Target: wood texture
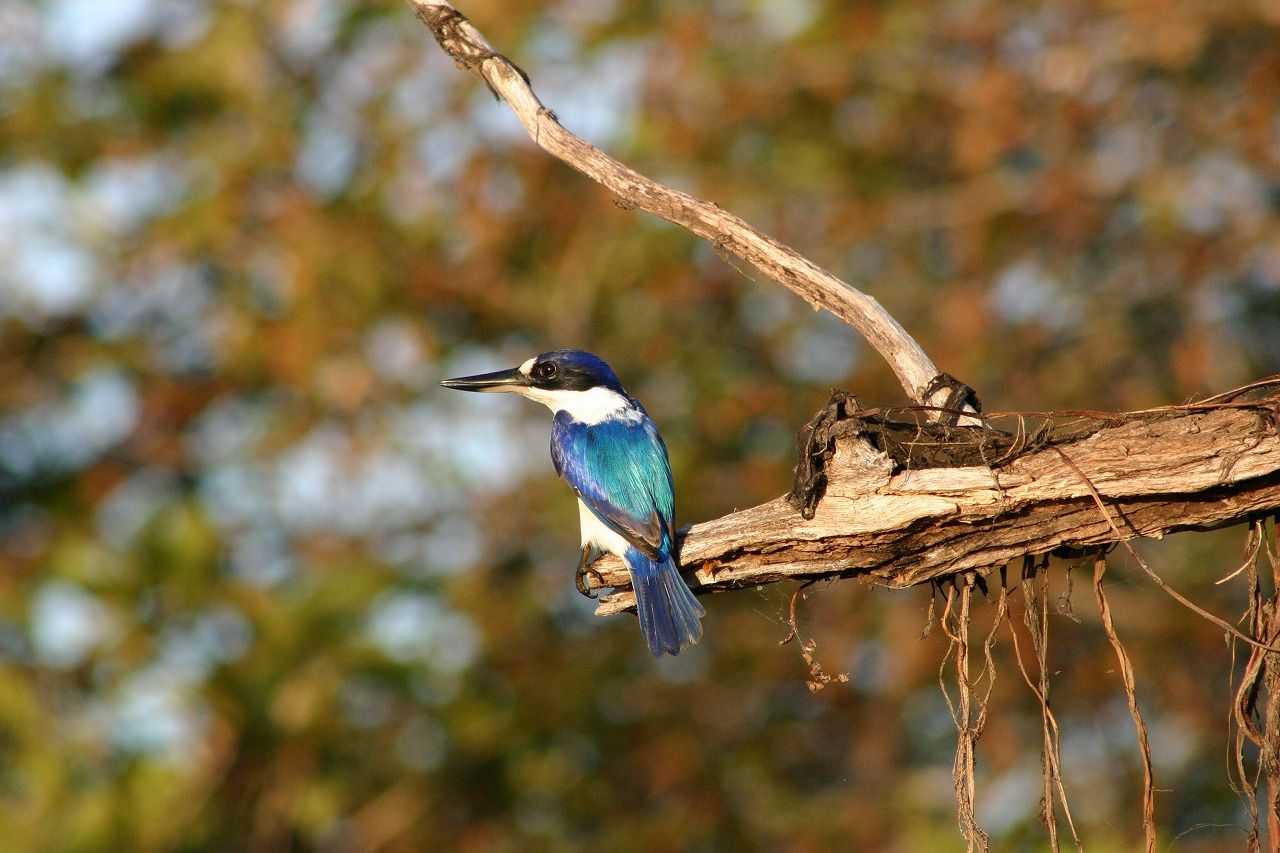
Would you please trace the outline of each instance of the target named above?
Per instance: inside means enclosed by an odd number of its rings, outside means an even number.
[[[1081,473],[1096,487],[1125,538],[1162,536],[1179,530],[1215,528],[1280,511],[1280,398],[1272,397],[1249,408],[1227,408],[1133,417],[1075,442],[1035,451],[1000,467],[936,468],[893,472],[891,462],[860,439],[841,439],[830,465],[827,492],[812,520],[805,520],[781,498],[688,529],[681,557],[691,583],[701,593],[790,579],[860,576],[890,587],[906,587],[968,570],[981,570],[1063,547],[1102,547],[1115,541],[1115,534],[1101,514]],[[604,616],[633,606],[632,594],[624,589],[602,599],[597,612]],[[609,557],[597,564],[607,585],[625,586],[628,580],[621,564]],[[1066,454],[1080,474],[1059,454]]]
[[[806,521],[782,498],[690,528],[681,555],[700,593],[785,580],[859,575],[891,587],[904,587],[969,570],[981,570],[1063,547],[1099,547],[1115,542],[1115,532],[1094,501],[1089,482],[1100,492],[1125,538],[1221,526],[1280,511],[1280,442],[1277,438],[1277,397],[1251,408],[1212,408],[1151,416],[1116,417],[1117,423],[1077,442],[1028,454],[1000,467],[936,468],[900,471],[862,439],[841,439],[827,470],[827,490],[813,518]],[[636,207],[684,227],[754,266],[816,307],[825,308],[860,331],[891,366],[909,397],[924,405],[944,406],[952,394],[923,350],[876,301],[716,205],[649,180],[565,129],[537,97],[523,71],[493,48],[469,21],[445,1],[410,0],[418,16],[457,65],[475,71],[513,111],[535,144],[612,191],[621,206]],[[616,558],[606,558],[596,565],[608,586],[626,586],[627,574]],[[604,615],[631,608],[635,598],[624,588],[602,599],[597,612]]]

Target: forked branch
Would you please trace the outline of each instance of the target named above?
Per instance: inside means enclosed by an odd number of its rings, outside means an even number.
[[[781,580],[863,575],[897,588],[969,570],[980,570],[1062,547],[1091,548],[1128,538],[1237,523],[1256,515],[1280,511],[1280,445],[1276,427],[1280,398],[1240,407],[1233,392],[1197,408],[1157,418],[1115,415],[1111,424],[1071,443],[976,466],[901,468],[856,435],[839,439],[825,475],[825,496],[801,515],[784,498],[692,528],[684,541],[681,560],[696,571],[700,592]],[[948,414],[974,426],[972,400],[957,394],[964,387],[939,372],[920,347],[877,302],[715,204],[649,180],[564,128],[535,94],[524,71],[492,47],[471,22],[444,0],[409,0],[444,51],[462,67],[475,71],[512,110],[537,145],[610,190],[622,201],[673,222],[757,267],[766,275],[858,329],[890,365],[910,397],[930,409],[930,421]],[[601,615],[627,609],[634,604],[621,563],[608,557],[598,565],[607,583],[624,589],[601,602]],[[1094,501],[1105,499],[1120,523],[1099,516]],[[1061,449],[1068,449],[1076,472],[1064,467]]]

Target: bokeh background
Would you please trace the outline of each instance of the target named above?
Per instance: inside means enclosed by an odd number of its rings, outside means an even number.
[[[936,679],[946,640],[924,631],[929,591],[885,592],[851,581],[811,589],[798,612],[822,666],[851,679],[811,694],[797,645],[780,646],[791,587],[780,585],[708,598],[705,642],[674,660],[652,661],[630,616],[599,620],[573,589],[578,515],[547,457],[548,413],[524,401],[442,391],[438,378],[513,365],[541,349],[575,345],[602,353],[656,418],[671,450],[681,522],[705,521],[788,489],[794,432],[838,385],[877,405],[905,402],[888,369],[850,330],[669,224],[615,206],[610,195],[535,149],[479,80],[452,67],[405,3],[334,0],[0,0],[0,847],[25,851],[957,850],[951,779],[954,730]],[[564,124],[648,174],[723,205],[880,299],[942,367],[976,387],[988,409],[1135,408],[1190,399],[1280,371],[1280,11],[1274,0],[973,2],[475,0],[462,9],[525,70]],[[1226,777],[1231,655],[1217,629],[1187,614],[1114,555],[1110,594],[1152,732],[1162,850],[1242,848],[1247,811]],[[1078,582],[1071,616],[1052,616],[1050,657],[1068,795],[1088,850],[1132,850],[1141,838],[1137,744],[1087,583]],[[1000,850],[1039,848],[1040,710],[1013,665],[1004,633],[988,730],[978,747],[977,817]],[[1239,561],[1243,530],[1173,536],[1146,553],[1176,586],[1228,618],[1245,606],[1241,583],[1212,586]],[[1065,564],[1054,563],[1053,594],[1065,592]],[[975,631],[985,631],[994,607],[976,609]]]

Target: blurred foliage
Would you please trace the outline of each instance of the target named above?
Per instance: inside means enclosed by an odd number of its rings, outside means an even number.
[[[883,593],[850,581],[810,590],[799,614],[824,666],[852,677],[811,696],[797,648],[782,646],[789,587],[746,590],[708,600],[707,641],[676,660],[651,661],[630,618],[598,620],[573,590],[577,512],[546,458],[547,413],[523,402],[440,392],[440,377],[511,365],[546,347],[581,346],[603,354],[659,422],[672,452],[681,521],[706,520],[786,491],[795,431],[838,385],[874,404],[902,401],[889,370],[848,331],[774,285],[743,274],[680,229],[614,206],[608,194],[533,148],[481,83],[452,67],[403,3],[344,0],[0,0],[0,812],[5,849],[37,851],[957,849],[950,769],[955,734],[937,683],[941,634],[923,638],[928,592]],[[477,0],[462,10],[526,71],[563,122],[644,172],[722,204],[882,300],[944,369],[975,385],[989,409],[1134,408],[1191,398],[1280,370],[1280,8],[1271,0],[1022,3],[765,0],[708,4],[582,0],[523,5]],[[1245,809],[1225,778],[1230,657],[1217,630],[1176,607],[1117,556],[1110,579],[1118,628],[1133,656],[1155,751],[1161,842],[1185,851],[1241,844]],[[1133,849],[1139,834],[1139,763],[1112,655],[1081,583],[1073,620],[1052,618],[1050,656],[1068,792],[1089,850]],[[1002,639],[989,730],[978,746],[978,818],[1000,850],[1039,848],[1039,712]],[[1210,583],[1237,561],[1243,531],[1178,536],[1146,550],[1173,583],[1222,615],[1244,607],[1241,586]]]

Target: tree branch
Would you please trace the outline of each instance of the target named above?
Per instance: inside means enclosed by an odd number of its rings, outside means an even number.
[[[611,190],[620,200],[681,226],[752,265],[817,308],[824,308],[858,330],[889,364],[908,395],[918,403],[957,407],[954,381],[942,374],[908,333],[872,296],[862,293],[794,251],[717,206],[651,180],[609,156],[560,125],[554,113],[545,107],[535,94],[523,70],[495,50],[467,18],[443,0],[410,0],[418,17],[457,65],[477,72],[496,95],[509,105],[536,145]]]
[[[857,576],[900,589],[967,570],[981,570],[1062,548],[1095,548],[1116,542],[1116,528],[1124,538],[1156,537],[1180,530],[1216,528],[1280,511],[1280,393],[1249,403],[1210,404],[1112,416],[1109,424],[1084,436],[1021,455],[1004,464],[901,470],[863,435],[839,438],[827,467],[827,492],[808,521],[783,498],[689,528],[681,549],[682,563],[699,593],[780,581]],[[596,613],[606,615],[630,608],[634,601],[623,565],[613,557],[596,563],[606,585],[621,588],[601,601]],[[1116,523],[1100,513],[1089,485],[1104,499]]]
[[[806,519],[783,498],[688,529],[681,553],[684,568],[694,570],[699,593],[791,579],[863,576],[890,587],[905,587],[964,571],[985,569],[1061,548],[1094,548],[1115,542],[1117,528],[1125,539],[1235,524],[1254,516],[1280,512],[1280,394],[1246,406],[1230,403],[1242,389],[1198,406],[1112,417],[1113,423],[1082,438],[991,465],[902,469],[858,434],[838,437],[825,468],[825,492],[812,518]],[[751,264],[816,307],[826,309],[857,329],[888,362],[911,398],[929,407],[932,420],[977,410],[965,387],[939,372],[920,347],[876,301],[716,205],[647,179],[565,129],[535,95],[523,70],[494,49],[469,21],[444,0],[410,0],[419,18],[458,65],[476,72],[513,111],[536,145],[609,189],[621,200],[681,226]],[[634,606],[626,571],[616,558],[605,557],[596,566],[607,584],[621,589],[602,600],[597,612],[605,616]],[[1099,512],[1091,486],[1123,522],[1117,527]]]

